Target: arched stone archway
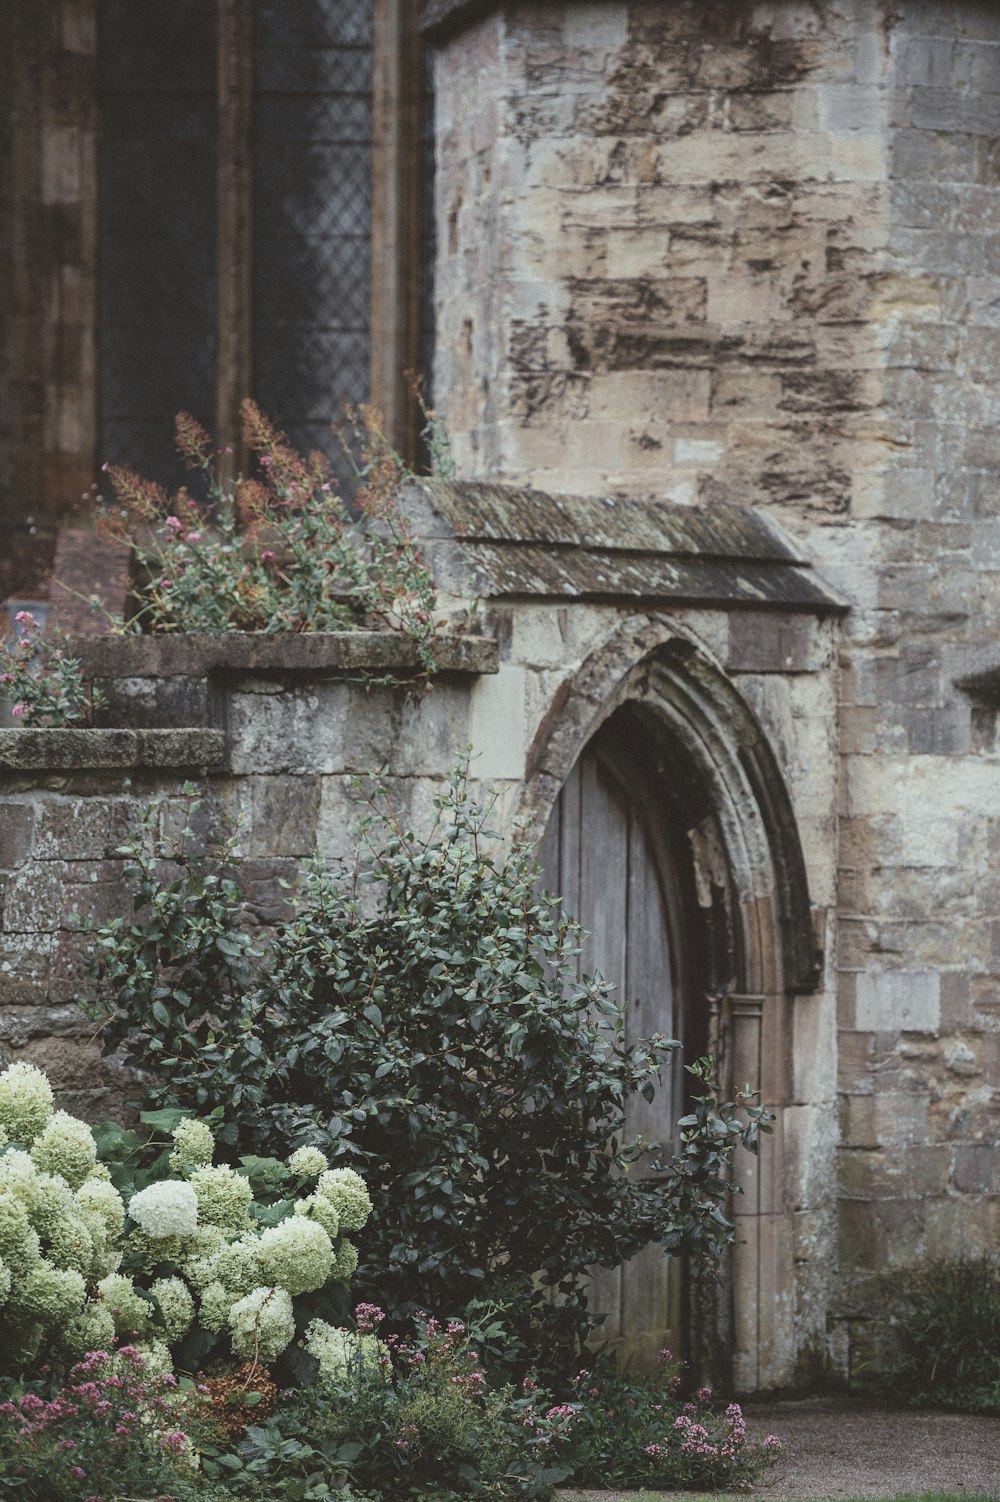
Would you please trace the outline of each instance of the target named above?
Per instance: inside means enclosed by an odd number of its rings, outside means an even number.
[[[660,798],[664,821],[686,845],[697,902],[695,943],[702,952],[690,1005],[702,1008],[703,1027],[694,1030],[710,1041],[729,1089],[751,1083],[777,1115],[774,1134],[764,1145],[758,1165],[747,1159],[737,1164],[737,1180],[744,1193],[733,1202],[741,1241],[733,1248],[724,1294],[715,1311],[717,1357],[724,1348],[732,1380],[745,1391],[787,1382],[789,1355],[795,1349],[795,1209],[785,1189],[783,1109],[793,1099],[790,1010],[794,994],[813,989],[818,974],[805,866],[791,803],[777,761],[757,718],[733,683],[696,638],[667,616],[629,620],[565,682],[530,749],[520,812],[534,834],[542,834],[564,785],[595,736],[627,722],[654,774],[645,781]],[[705,1329],[696,1342],[705,1348]]]

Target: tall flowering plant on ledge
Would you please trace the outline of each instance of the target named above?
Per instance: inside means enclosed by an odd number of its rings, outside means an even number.
[[[215,451],[205,430],[187,413],[177,416],[176,446],[190,469],[202,476],[200,498],[184,487],[171,497],[160,485],[120,466],[105,466],[115,500],[102,517],[105,534],[127,542],[136,554],[142,578],[128,630],[151,632],[303,632],[341,630],[361,624],[396,629],[416,641],[424,667],[433,668],[435,589],[395,498],[408,469],[383,433],[380,415],[367,405],[350,414],[359,516],[353,517],[341,497],[328,459],[317,450],[302,458],[249,399],[242,406],[244,442],[256,461],[253,474],[231,478],[232,450]]]

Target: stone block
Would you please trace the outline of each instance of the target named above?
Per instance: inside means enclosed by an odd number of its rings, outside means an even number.
[[[814,621],[803,615],[780,615],[734,612],[729,615],[729,649],[727,666],[730,671],[760,673],[798,673],[811,671]]]
[[[950,1179],[953,1188],[961,1193],[984,1194],[1000,1194],[1000,1155],[994,1142],[963,1143],[954,1148]]]
[[[856,981],[856,1026],[860,1031],[883,1032],[897,1031],[938,1033],[940,1024],[940,978],[937,972],[906,970],[859,974]]]
[[[10,871],[22,865],[30,853],[34,831],[35,815],[34,807],[26,802],[5,800],[0,806],[0,869]]]
[[[249,826],[242,836],[241,843],[247,855],[254,857],[277,856],[305,857],[315,852],[317,820],[319,815],[321,780],[318,776],[261,776],[249,778],[250,810]]]
[[[296,692],[262,693],[233,693],[229,706],[230,768],[235,775],[261,773],[327,774],[344,769],[345,724],[352,701],[352,689],[345,683],[330,683]],[[378,767],[384,758],[384,754],[375,754],[371,765]],[[382,747],[387,743],[383,724]],[[372,690],[381,702],[382,692]]]
[[[506,666],[494,677],[480,680],[473,691],[471,699],[469,736],[476,755],[475,772],[478,778],[524,778],[529,735],[526,714],[527,675],[522,668]]]

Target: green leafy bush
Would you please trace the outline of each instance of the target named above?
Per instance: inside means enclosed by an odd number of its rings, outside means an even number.
[[[584,1326],[582,1286],[588,1266],[615,1265],[654,1238],[670,1251],[689,1253],[694,1272],[713,1267],[734,1233],[724,1212],[730,1155],[738,1144],[753,1152],[770,1119],[747,1092],[720,1106],[707,1061],[689,1066],[698,1094],[663,1183],[622,1171],[659,1149],[625,1135],[626,1105],[637,1092],[650,1099],[672,1042],[659,1035],[626,1048],[622,1005],[600,978],[576,979],[581,930],[538,890],[531,848],[517,844],[502,865],[492,855],[486,818],[460,772],[438,800],[438,823],[426,839],[417,839],[381,795],[372,795],[362,824],[360,872],[341,876],[312,865],[305,870],[296,902],[261,957],[242,933],[238,885],[224,863],[185,859],[175,880],[163,882],[158,852],[138,837],[130,849],[138,896],[133,920],[117,920],[98,933],[106,1048],[141,1066],[157,1055],[163,1071],[150,1087],[159,1101],[202,1112],[222,1104],[226,1117],[218,1136],[235,1152],[279,1156],[307,1142],[364,1173],[378,1213],[359,1275],[360,1290],[399,1319],[422,1307],[457,1312],[499,1284],[526,1350],[576,1351]]]
[[[886,1293],[902,1307],[896,1323],[898,1352],[888,1374],[896,1390],[911,1403],[971,1410],[1000,1411],[1000,1256],[996,1254],[934,1262],[894,1277]]]

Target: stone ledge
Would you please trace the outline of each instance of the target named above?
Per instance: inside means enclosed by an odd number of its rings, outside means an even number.
[[[188,768],[221,766],[224,755],[224,737],[222,731],[201,729],[156,729],[148,730],[56,728],[19,728],[0,730],[0,770],[77,770],[115,768]]]
[[[416,642],[396,631],[349,631],[334,633],[269,634],[257,633],[227,633],[215,635],[113,636],[73,639],[70,650],[80,658],[87,678],[135,678],[204,677],[223,674],[263,674],[286,675],[413,672],[421,666]],[[474,675],[497,673],[499,663],[497,642],[478,636],[449,636],[437,641],[434,652],[438,672]]]

